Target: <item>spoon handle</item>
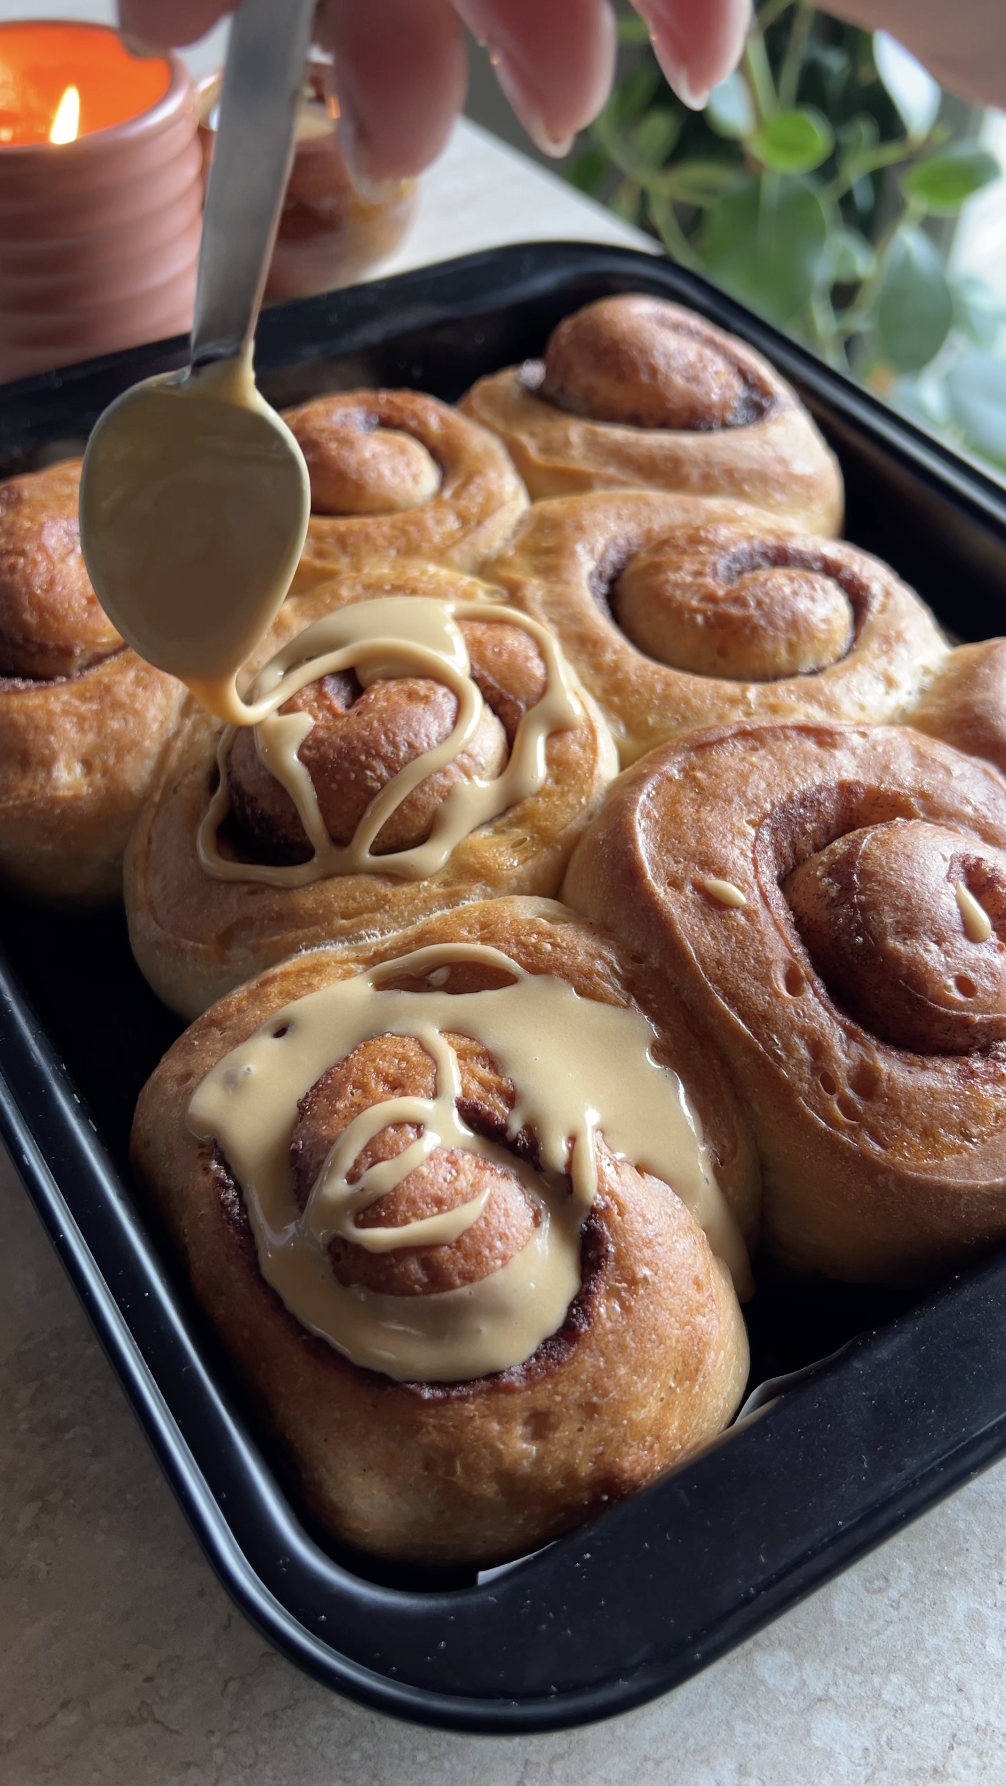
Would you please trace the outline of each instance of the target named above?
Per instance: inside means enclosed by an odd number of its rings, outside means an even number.
[[[205,208],[190,358],[194,368],[236,357],[250,344],[258,314],[293,153],[295,124],[316,0],[242,0],[234,18],[221,95],[219,119]]]

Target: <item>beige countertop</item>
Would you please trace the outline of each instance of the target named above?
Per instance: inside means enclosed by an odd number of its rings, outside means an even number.
[[[602,1726],[553,1736],[478,1739],[424,1731],[360,1709],[314,1684],[271,1650],[235,1610],[209,1570],[119,1390],[10,1166],[0,1155],[0,1640],[0,1774],[5,1786],[416,1786],[792,1786],[924,1786],[1006,1778],[1006,1464],[997,1467],[735,1652],[662,1701]],[[385,272],[516,239],[557,237],[639,242],[633,231],[465,122],[427,180],[417,229]],[[0,18],[27,11],[100,16],[104,0],[16,6],[0,0]]]
[[[5,1786],[473,1786],[770,1786],[974,1786],[1006,1775],[1006,1570],[1003,1559],[1006,1465],[998,1466],[753,1639],[663,1700],[604,1725],[542,1737],[472,1738],[407,1726],[345,1702],[299,1673],[258,1636],[219,1588],[154,1461],[20,1186],[0,1158],[0,1646],[0,1774]]]

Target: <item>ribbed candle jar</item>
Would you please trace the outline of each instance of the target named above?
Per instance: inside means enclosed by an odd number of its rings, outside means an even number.
[[[133,57],[115,32],[99,26],[46,22],[0,25],[0,383],[186,331],[191,327],[201,224],[201,158],[192,88],[184,64],[174,55],[150,60]],[[52,120],[69,85],[79,92],[79,134],[74,141],[40,139],[36,113]]]

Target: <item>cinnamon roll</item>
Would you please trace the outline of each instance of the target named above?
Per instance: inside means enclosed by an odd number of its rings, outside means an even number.
[[[907,717],[912,725],[970,754],[985,759],[1006,774],[1006,639],[998,638],[959,647],[951,652]]]
[[[649,488],[693,495],[731,497],[790,517],[807,531],[829,535],[840,532],[844,496],[838,464],[795,394],[761,356],[692,313],[661,299],[636,294],[605,298],[566,318],[551,334],[543,358],[481,378],[461,401],[461,409],[501,438],[533,500],[602,489]]]
[[[563,498],[534,505],[512,542],[483,570],[513,604],[550,627],[610,723],[624,764],[696,726],[739,719],[821,718],[875,722],[900,717],[947,655],[947,646],[926,607],[884,564],[846,543],[798,535],[786,522],[735,503],[638,493]]]
[[[323,396],[284,413],[305,455],[311,483],[312,511],[307,540],[291,593],[297,595],[347,567],[371,559],[414,557],[442,562],[462,571],[471,571],[505,542],[527,504],[527,494],[499,442],[478,425],[433,397],[412,391],[363,390]]]
[[[240,981],[296,950],[327,941],[354,946],[463,901],[516,892],[555,894],[572,848],[618,765],[609,732],[544,628],[493,600],[487,586],[440,566],[411,563],[338,579],[284,610],[253,694],[272,709],[257,727],[224,731],[201,710],[190,709],[130,843],[125,881],[131,940],[140,968],[165,1002],[189,1018]]]
[[[277,1460],[307,1506],[340,1539],[390,1558],[423,1564],[494,1563],[537,1547],[654,1479],[722,1429],[738,1405],[747,1372],[746,1333],[731,1278],[748,1288],[743,1226],[750,1228],[758,1195],[749,1140],[718,1058],[669,999],[657,1016],[651,979],[613,939],[548,901],[517,899],[469,905],[358,951],[322,949],[284,962],[210,1010],[171,1048],[140,1097],[133,1132],[133,1162],[275,1443]]]
[[[122,857],[128,835],[185,696],[181,685],[146,664],[125,646],[96,601],[81,556],[77,513],[80,464],[76,460],[0,483],[0,877],[21,894],[53,902],[106,903],[121,897]]]
[[[765,1238],[788,1265],[856,1281],[897,1282],[934,1277],[1006,1238],[1006,784],[995,770],[907,727],[854,728],[782,724],[708,729],[656,753],[623,776],[571,862],[563,896],[653,962],[726,1058],[752,1126],[763,1169]]]

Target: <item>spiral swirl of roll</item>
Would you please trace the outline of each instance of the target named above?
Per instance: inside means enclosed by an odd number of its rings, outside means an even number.
[[[386,818],[365,861],[301,880],[299,868],[314,856],[291,796],[263,759],[253,730],[235,733],[222,764],[229,812],[213,833],[212,848],[224,860],[223,879],[207,871],[200,842],[216,795],[221,729],[201,711],[190,709],[133,836],[126,868],[126,902],[133,948],[144,974],[167,1004],[190,1018],[239,982],[293,951],[325,940],[346,943],[400,929],[457,900],[522,892],[554,896],[572,849],[618,765],[606,722],[573,679],[575,725],[551,732],[543,743],[544,778],[537,790],[460,837],[441,866],[408,879],[400,855],[423,844],[452,790],[495,782],[509,767],[523,716],[531,714],[546,691],[546,664],[535,638],[518,622],[494,618],[500,605],[486,585],[440,566],[409,562],[350,573],[286,606],[248,673],[320,618],[391,596],[470,603],[458,624],[482,706],[477,728],[460,753],[417,783]],[[456,723],[457,694],[433,677],[409,674],[359,683],[352,671],[311,680],[282,707],[282,715],[311,722],[299,750],[327,836],[334,846],[349,846],[372,803],[399,773],[445,741]]]
[[[500,436],[534,500],[601,489],[648,488],[694,495],[732,497],[787,516],[809,531],[830,535],[840,531],[843,496],[838,465],[792,390],[758,354],[689,311],[659,298],[629,294],[600,300],[563,320],[549,338],[543,358],[481,378],[461,402],[462,410]]]
[[[789,1266],[858,1281],[906,1281],[935,1276],[1006,1236],[1006,786],[995,770],[909,728],[778,724],[708,729],[656,753],[624,775],[572,861],[563,896],[655,963],[726,1058],[752,1123],[764,1173],[765,1239]]]
[[[527,495],[506,454],[490,433],[433,397],[414,391],[363,390],[316,398],[284,414],[304,453],[311,482],[312,511],[307,540],[290,593],[300,595],[333,575],[363,561],[413,557],[442,562],[461,571],[472,571],[506,541],[527,504]]]
[[[846,543],[800,535],[782,521],[739,504],[640,493],[561,498],[536,504],[507,548],[485,567],[485,576],[502,587],[511,603],[549,626],[609,721],[624,764],[691,728],[738,719],[822,718],[877,722],[901,717],[947,656],[947,648],[926,607],[884,564]]]
[[[192,1134],[185,1115],[195,1085],[280,1010],[296,1023],[299,1000],[373,965],[440,944],[488,943],[521,971],[567,985],[582,999],[648,1013],[660,1062],[684,1075],[726,1194],[751,1218],[755,1188],[749,1140],[718,1059],[680,1014],[653,1015],[652,980],[608,937],[549,901],[511,900],[466,906],[364,951],[318,951],[286,962],[236,992],[191,1027],[165,1058],[140,1098],[133,1134],[133,1160],[139,1181],[160,1210],[201,1300],[243,1378],[282,1436],[298,1493],[335,1536],[380,1554],[426,1564],[498,1561],[534,1548],[651,1481],[723,1428],[743,1391],[748,1350],[737,1300],[696,1219],[668,1186],[599,1142],[597,1194],[579,1233],[579,1288],[556,1330],[524,1361],[506,1370],[456,1381],[400,1381],[360,1366],[303,1327],[262,1276],[241,1182],[220,1148]],[[492,1160],[439,1147],[357,1219],[361,1236],[436,1217],[484,1194],[480,1216],[449,1244],[386,1246],[378,1252],[345,1237],[328,1244],[328,1267],[338,1285],[400,1307],[407,1328],[425,1300],[489,1283],[531,1244],[542,1214],[524,1186],[539,1152],[536,1134],[526,1128],[509,1140],[516,1088],[476,1033],[456,1033],[460,1115],[469,1128],[495,1142]],[[328,1066],[300,1101],[290,1134],[289,1171],[301,1207],[351,1122],[382,1103],[432,1091],[433,1062],[414,1036],[378,1035]],[[414,1129],[394,1122],[377,1129],[352,1169],[353,1181],[415,1142]],[[430,971],[448,1007],[455,993],[477,994],[494,973],[463,963]],[[404,992],[429,991],[426,973],[403,978]]]
[[[183,688],[128,650],[98,604],[82,559],[77,519],[80,461],[70,461],[0,483],[0,877],[23,895],[61,904],[105,905],[121,898],[122,857],[129,832],[183,704]]]

